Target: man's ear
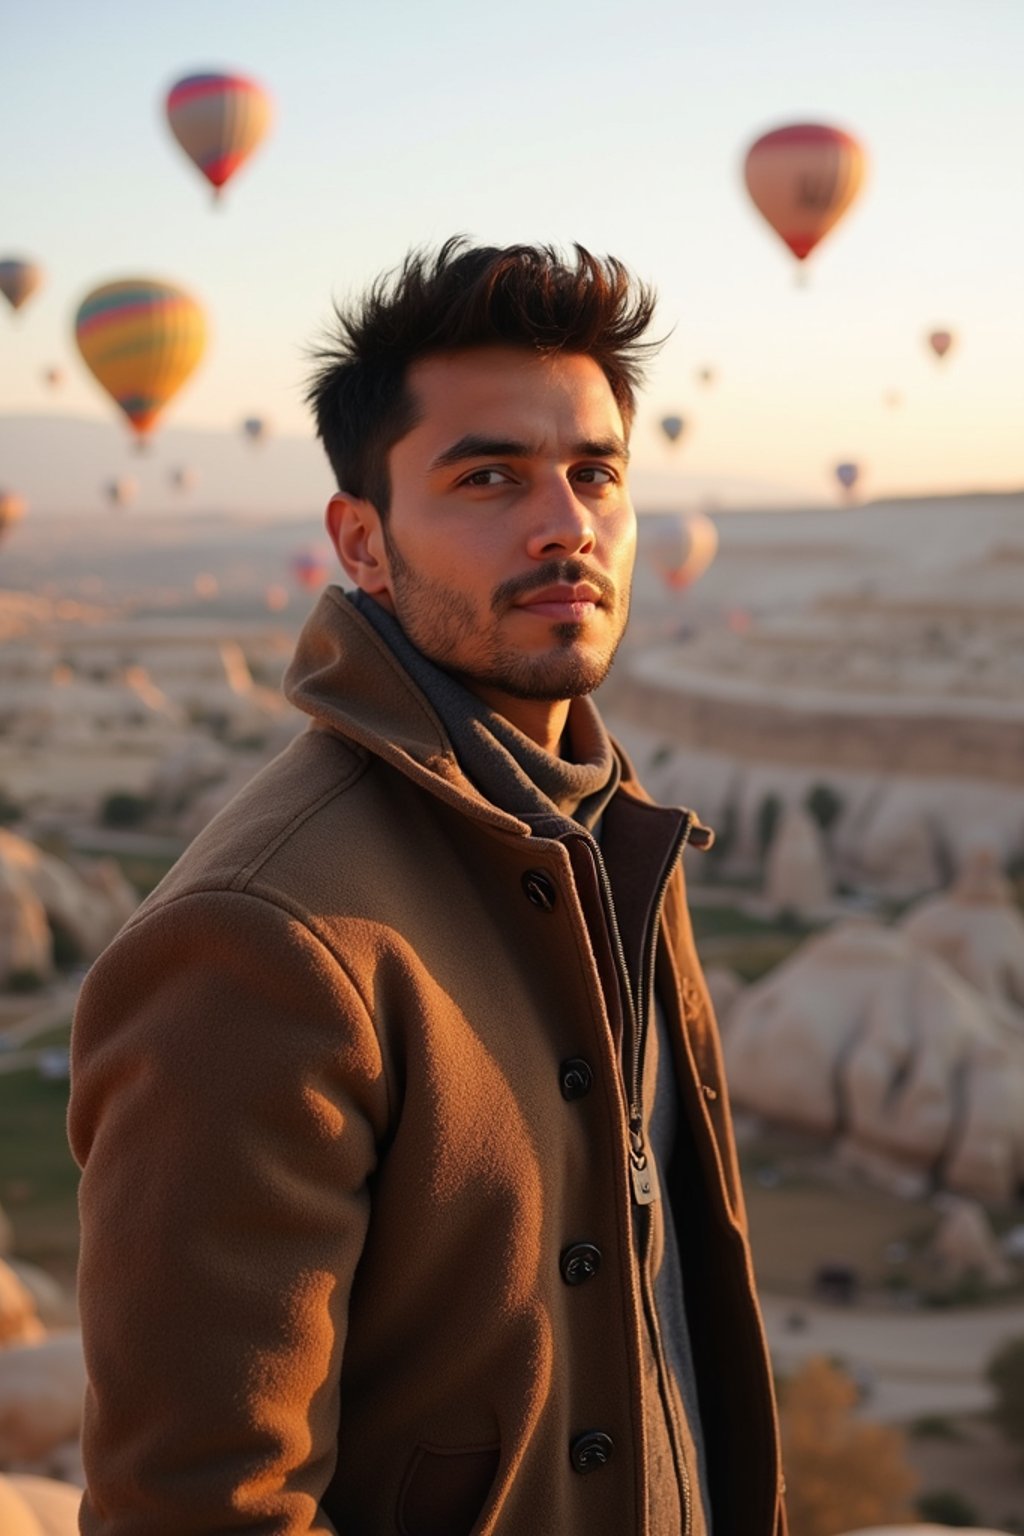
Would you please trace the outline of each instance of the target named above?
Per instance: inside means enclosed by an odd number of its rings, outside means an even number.
[[[380,515],[373,503],[339,491],[331,497],[326,510],[326,527],[345,572],[357,587],[390,607],[391,579]]]

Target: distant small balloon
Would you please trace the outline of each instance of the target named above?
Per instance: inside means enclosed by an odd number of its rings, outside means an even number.
[[[132,504],[137,498],[139,491],[139,485],[137,480],[130,476],[122,476],[105,481],[102,488],[104,496],[113,507],[124,507]]]
[[[27,302],[43,283],[45,273],[40,265],[27,259],[10,257],[0,259],[0,289],[14,310],[18,310]]]
[[[217,578],[214,574],[207,572],[201,572],[194,579],[194,590],[197,596],[205,600],[210,599],[217,596],[219,591],[219,583]]]
[[[883,396],[884,403],[890,409],[897,409],[903,405],[903,395],[901,391],[897,390],[888,390]]]
[[[842,488],[847,491],[852,491],[860,479],[861,470],[858,464],[850,462],[839,463],[835,468],[835,476]]]
[[[745,159],[744,173],[748,194],[761,214],[799,261],[803,262],[843,216],[858,195],[866,174],[866,156],[863,147],[851,134],[826,124],[802,124],[788,125],[759,137],[750,148]]]
[[[2,543],[14,527],[24,516],[27,509],[27,503],[22,496],[10,490],[0,489],[0,543]]]
[[[681,438],[685,430],[686,424],[683,418],[677,415],[669,415],[660,420],[660,429],[668,441],[673,444]]]
[[[242,430],[245,437],[254,443],[260,443],[266,440],[269,433],[269,423],[263,418],[251,417],[244,420]]]
[[[954,343],[954,335],[948,330],[935,330],[928,335],[928,343],[931,349],[938,359],[942,360],[950,351]]]
[[[697,379],[700,384],[705,387],[709,387],[715,383],[717,378],[717,372],[712,366],[703,366],[697,372]]]
[[[197,471],[187,466],[179,466],[172,469],[169,474],[169,480],[173,489],[182,493],[186,493],[195,489],[199,483],[199,476]]]
[[[47,368],[43,371],[43,380],[45,384],[49,389],[54,390],[60,389],[66,381],[66,372],[61,368],[55,366]]]
[[[325,583],[330,573],[330,563],[321,552],[314,550],[305,550],[296,555],[291,562],[291,571],[294,578],[305,590],[315,591]]]
[[[279,584],[270,584],[265,591],[265,601],[267,609],[271,612],[281,612],[289,605],[290,595],[287,588]]]
[[[220,73],[202,73],[184,77],[172,87],[165,103],[170,127],[177,141],[213,188],[215,197],[219,196],[225,184],[258,147],[269,128],[272,116],[271,100],[266,90],[254,81],[241,75]]]
[[[717,527],[702,511],[681,515],[675,529],[657,537],[653,542],[653,561],[667,587],[675,591],[685,590],[694,584],[711,565],[717,552],[719,539]]]

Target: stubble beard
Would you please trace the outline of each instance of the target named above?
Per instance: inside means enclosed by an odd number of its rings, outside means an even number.
[[[411,642],[430,660],[472,688],[474,683],[521,700],[556,702],[592,694],[608,675],[623,634],[629,611],[629,587],[608,599],[614,622],[609,640],[603,648],[583,644],[586,623],[560,623],[550,625],[557,649],[531,656],[502,643],[495,629],[482,635],[477,610],[461,593],[422,576],[405,560],[385,531],[392,581],[392,594],[398,622]],[[536,572],[536,589],[560,580],[573,583],[586,579],[586,568],[580,561],[556,561]],[[503,609],[499,599],[491,610],[496,622]]]

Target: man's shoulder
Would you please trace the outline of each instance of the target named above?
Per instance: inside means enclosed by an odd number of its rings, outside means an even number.
[[[336,733],[314,728],[304,732],[247,783],[196,837],[136,915],[137,919],[169,901],[204,892],[245,892],[262,869],[297,843],[320,848],[346,837],[346,823],[365,817],[365,807],[352,807],[350,800],[376,759]],[[302,858],[293,861],[301,869]]]

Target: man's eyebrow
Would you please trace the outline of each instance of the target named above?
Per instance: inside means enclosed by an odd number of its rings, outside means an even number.
[[[429,466],[431,472],[455,465],[468,460],[484,457],[503,458],[526,458],[539,456],[540,451],[536,446],[517,440],[490,437],[480,434],[467,434],[436,457]],[[575,444],[571,451],[573,457],[590,458],[613,458],[629,463],[629,451],[624,442],[615,435],[605,439],[588,440]]]

